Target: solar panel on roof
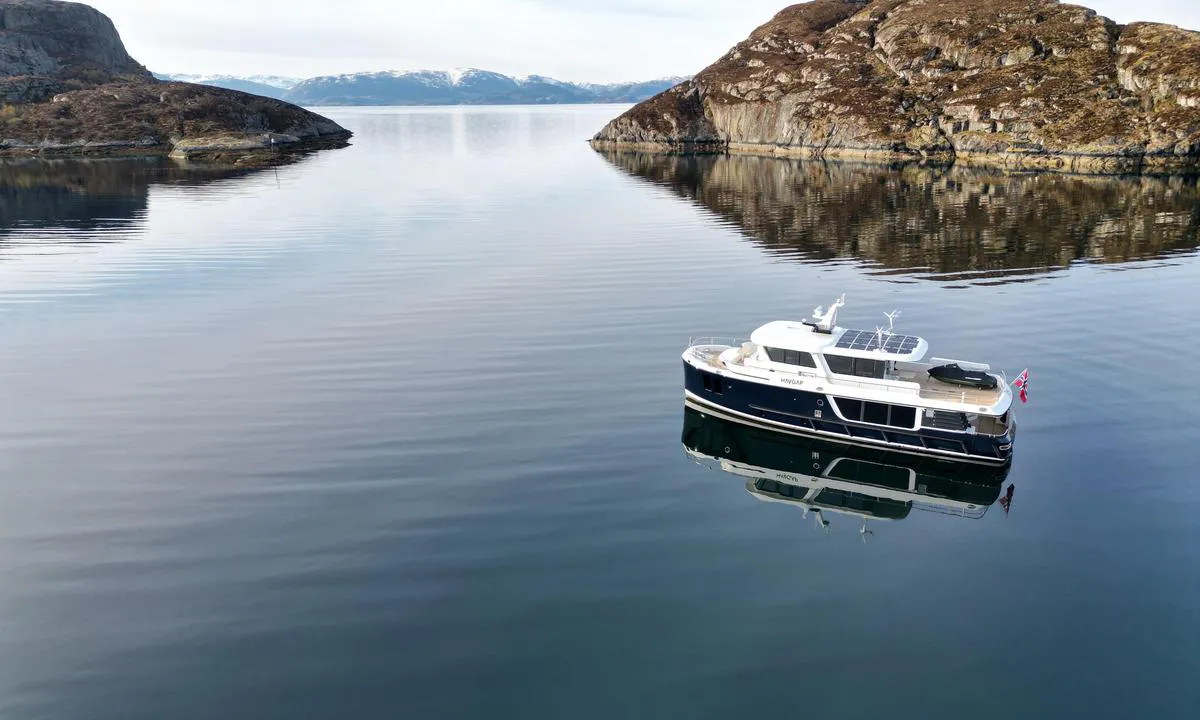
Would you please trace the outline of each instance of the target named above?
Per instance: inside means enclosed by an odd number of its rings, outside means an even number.
[[[846,330],[836,344],[837,348],[857,350],[876,350],[881,349],[879,334],[875,331],[857,330]],[[893,354],[908,354],[917,348],[921,338],[913,336],[884,334],[882,348],[885,352]]]

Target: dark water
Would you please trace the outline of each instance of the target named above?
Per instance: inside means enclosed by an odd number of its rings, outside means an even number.
[[[749,159],[596,155],[584,142],[617,108],[343,110],[332,114],[357,132],[354,146],[271,171],[182,171],[160,162],[7,163],[0,170],[0,718],[359,717],[1194,717],[1200,702],[1200,489],[1197,485],[1200,193],[1193,179],[1078,179]],[[885,309],[903,308],[899,329],[927,336],[935,352],[1033,372],[1033,401],[1022,408],[1008,513],[985,492],[977,519],[894,507],[862,534],[858,515],[828,514],[828,529],[788,502],[759,502],[742,478],[699,464],[683,450],[680,353],[690,335],[744,335],[767,319],[800,318],[845,290],[844,324],[875,327]]]

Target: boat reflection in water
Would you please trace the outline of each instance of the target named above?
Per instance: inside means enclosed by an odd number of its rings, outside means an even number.
[[[745,479],[746,490],[762,501],[792,504],[802,508],[806,517],[813,514],[819,528],[828,529],[832,516],[843,515],[861,519],[860,533],[865,537],[869,520],[901,520],[916,509],[978,520],[998,500],[1009,469],[898,453],[871,447],[831,443],[731,422],[685,406],[682,442],[687,453],[701,463]]]

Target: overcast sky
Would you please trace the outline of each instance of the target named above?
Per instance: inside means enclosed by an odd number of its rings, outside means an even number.
[[[516,75],[541,74],[565,80],[603,82],[691,74],[703,68],[788,4],[782,0],[417,0],[84,0],[112,17],[132,55],[154,71],[183,73],[272,74],[304,77],[370,70],[475,67]],[[1121,23],[1150,19],[1200,30],[1200,0],[1092,0],[1084,4]]]

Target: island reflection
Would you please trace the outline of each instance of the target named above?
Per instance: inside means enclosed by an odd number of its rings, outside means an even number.
[[[153,157],[148,158],[80,159],[0,159],[0,250],[4,249],[5,239],[15,231],[31,229],[112,230],[134,227],[144,220],[149,202],[151,187],[155,185],[171,185],[197,187],[271,171],[270,167],[243,168],[234,166],[207,166]],[[62,242],[79,242],[82,238],[63,236]]]
[[[1200,243],[1200,192],[1196,177],[1154,177],[1120,178],[1050,174],[1008,174],[994,170],[958,167],[891,166],[733,155],[675,155],[634,152],[604,152],[605,159],[631,175],[669,189],[728,220],[771,253],[805,263],[850,259],[876,266],[882,274],[948,281],[1014,282],[1080,262],[1119,263],[1159,258],[1182,252],[1194,252]]]

